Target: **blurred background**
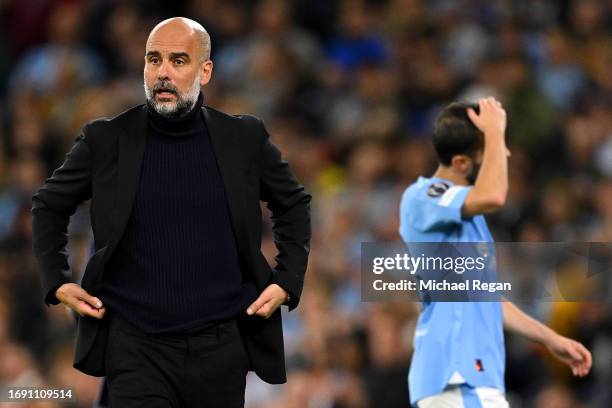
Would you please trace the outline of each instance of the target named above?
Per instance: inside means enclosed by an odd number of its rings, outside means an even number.
[[[612,241],[612,7],[609,1],[486,0],[389,0],[385,1],[297,0],[175,0],[171,2],[140,0],[0,0],[0,385],[72,387],[82,408],[94,405],[101,381],[72,369],[74,318],[64,306],[45,307],[31,249],[31,195],[61,162],[85,121],[113,115],[144,101],[142,72],[145,41],[151,28],[162,19],[179,15],[199,20],[212,36],[213,80],[204,90],[206,104],[230,113],[250,113],[263,117],[270,134],[314,199],[312,252],[300,307],[283,318],[289,379],[286,385],[269,387],[250,373],[247,388],[247,408],[408,407],[407,375],[417,303],[364,303],[360,301],[360,242],[398,240],[398,204],[402,191],[420,175],[431,175],[437,165],[430,140],[433,119],[440,108],[452,101],[492,95],[503,101],[509,116],[510,190],[506,207],[488,220],[497,241]],[[584,342],[594,355],[592,374],[582,379],[571,378],[570,370],[550,360],[543,347],[507,335],[507,396],[513,407],[561,408],[612,407],[612,303],[567,302],[524,305],[525,309],[560,332]],[[77,282],[89,255],[90,233],[87,203],[74,215],[70,227],[70,258]],[[262,248],[271,262],[274,251],[268,220]],[[53,402],[28,406],[59,407]]]

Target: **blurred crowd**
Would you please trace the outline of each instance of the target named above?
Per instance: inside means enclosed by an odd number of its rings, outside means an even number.
[[[410,302],[360,302],[360,242],[398,240],[398,205],[402,191],[420,175],[431,175],[437,165],[430,139],[433,119],[440,108],[452,101],[492,95],[503,102],[509,117],[510,187],[506,208],[488,219],[497,241],[612,241],[612,4],[604,0],[385,0],[177,0],[170,2],[147,0],[3,0],[0,7],[0,386],[72,387],[82,408],[94,405],[101,379],[86,376],[71,368],[75,318],[64,306],[45,307],[31,248],[31,195],[61,162],[81,128],[88,120],[113,115],[144,101],[142,73],[145,41],[150,29],[163,18],[180,15],[199,20],[212,35],[213,80],[204,90],[206,104],[229,113],[252,113],[263,118],[270,134],[307,190],[313,194],[313,237],[310,261],[300,308],[283,315],[289,383],[271,387],[249,374],[247,390],[247,408],[408,407],[407,375],[418,305]],[[567,302],[528,306],[529,312],[564,334],[582,341],[594,354],[593,372],[584,379],[572,379],[570,370],[550,360],[542,347],[507,334],[507,395],[512,407],[561,408],[606,408],[612,405],[612,303]],[[91,237],[87,203],[71,218],[69,256],[77,282],[90,253]],[[268,220],[262,248],[271,263],[275,252]],[[17,406],[56,407],[52,402]]]

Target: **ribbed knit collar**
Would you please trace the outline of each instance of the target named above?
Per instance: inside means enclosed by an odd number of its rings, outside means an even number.
[[[168,118],[159,114],[149,105],[148,108],[148,116],[151,129],[155,132],[168,137],[181,138],[193,136],[201,132],[203,123],[203,118],[201,114],[201,110],[203,103],[203,96],[201,92],[194,107],[186,114],[178,118]]]

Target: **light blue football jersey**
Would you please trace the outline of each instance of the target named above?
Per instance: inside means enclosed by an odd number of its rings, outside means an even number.
[[[414,349],[408,381],[412,405],[422,398],[442,392],[451,379],[455,379],[459,373],[461,380],[473,387],[493,387],[505,392],[504,385],[505,355],[503,331],[503,314],[500,302],[431,302],[423,301],[414,337]],[[420,177],[416,182],[407,188],[402,197],[400,208],[400,235],[405,243],[432,242],[494,242],[483,215],[462,218],[461,209],[471,186],[458,186],[445,179]]]

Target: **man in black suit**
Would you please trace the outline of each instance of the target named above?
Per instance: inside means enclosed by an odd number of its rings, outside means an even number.
[[[106,376],[112,407],[192,407],[236,407],[244,405],[245,375],[251,369],[270,384],[286,382],[280,304],[295,308],[301,294],[309,249],[310,231],[309,205],[311,198],[297,181],[259,119],[251,116],[231,116],[204,106],[200,89],[211,79],[210,38],[200,24],[182,17],[163,21],[151,31],[146,46],[144,81],[147,103],[131,109],[110,120],[95,120],[85,125],[63,163],[33,196],[33,239],[47,305],[62,303],[79,313],[74,367],[91,376]],[[80,285],[71,282],[66,252],[68,222],[78,205],[91,198],[90,212],[96,251],[88,263]],[[261,199],[271,209],[277,265],[271,269],[261,253]]]

